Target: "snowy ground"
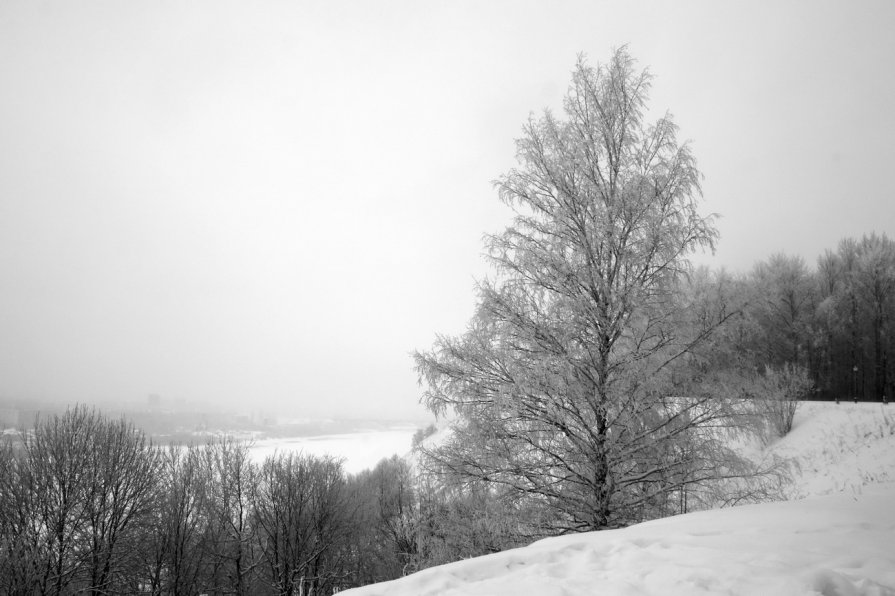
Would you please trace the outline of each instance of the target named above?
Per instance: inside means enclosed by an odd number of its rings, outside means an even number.
[[[767,454],[790,457],[794,461],[793,482],[788,492],[804,499],[694,513],[650,522],[623,529],[542,540],[527,547],[430,569],[395,581],[348,591],[354,596],[492,595],[537,596],[588,594],[635,595],[752,595],[895,596],[895,405],[811,403],[801,407],[790,435],[766,447]]]
[[[768,448],[771,453],[794,460],[792,498],[841,492],[856,493],[865,485],[895,481],[895,404],[844,403],[838,404],[813,402],[802,405],[797,413],[792,432]]]
[[[403,455],[410,452],[413,434],[419,429],[413,426],[400,426],[392,429],[308,437],[265,439],[255,441],[250,448],[251,457],[257,463],[262,463],[266,457],[280,453],[298,452],[317,456],[330,455],[343,459],[343,468],[349,473],[357,473],[365,469],[371,469],[382,459],[396,454]]]

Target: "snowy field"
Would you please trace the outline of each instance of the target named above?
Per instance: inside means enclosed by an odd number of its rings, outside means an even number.
[[[863,486],[887,482],[895,482],[895,405],[841,403],[837,404],[815,402],[802,405],[798,411],[793,429],[788,435],[769,447],[769,451],[777,456],[790,459],[794,462],[793,481],[790,492],[790,498],[839,493],[860,493]]]
[[[404,456],[411,450],[412,438],[418,428],[410,426],[403,426],[385,430],[295,438],[256,440],[250,449],[252,459],[259,464],[267,457],[276,453],[301,452],[317,456],[328,455],[344,459],[344,469],[350,473],[356,473],[375,466],[381,459],[395,455]]]
[[[765,448],[765,455],[791,458],[793,462],[792,483],[787,490],[796,500],[699,512],[644,523],[624,529],[560,537],[539,541],[529,546],[426,570],[399,580],[348,591],[352,596],[497,595],[569,596],[579,594],[682,596],[687,595],[895,596],[895,405],[810,403],[801,407],[791,434]]]

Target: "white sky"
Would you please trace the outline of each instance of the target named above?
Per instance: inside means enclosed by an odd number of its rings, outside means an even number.
[[[719,251],[705,262],[741,271],[778,250],[802,255],[810,262],[841,238],[875,231],[895,235],[895,178],[890,173],[895,135],[895,3],[889,2],[306,2],[55,2],[8,0],[0,2],[0,397],[143,400],[147,394],[307,414],[422,415],[410,351],[430,347],[436,333],[461,333],[474,308],[473,281],[485,273],[481,237],[501,229],[510,218],[489,183],[514,165],[514,140],[530,112],[561,104],[578,51],[599,62],[621,43],[656,75],[651,103],[657,114],[670,109],[695,152],[705,177],[705,211],[721,213]]]

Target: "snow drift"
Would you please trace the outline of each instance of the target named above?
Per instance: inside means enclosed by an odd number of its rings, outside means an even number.
[[[793,483],[788,492],[805,499],[700,512],[643,523],[623,529],[551,538],[525,547],[429,569],[401,579],[348,591],[352,596],[493,595],[568,595],[594,593],[618,595],[839,595],[895,595],[895,483],[885,482],[895,479],[895,409],[874,404],[808,404],[798,413],[793,431],[783,439],[766,447],[767,454],[790,457],[793,462]]]

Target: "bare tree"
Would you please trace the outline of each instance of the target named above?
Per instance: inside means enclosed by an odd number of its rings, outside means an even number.
[[[88,477],[84,499],[84,536],[88,542],[89,555],[87,559],[89,594],[104,594],[121,589],[124,579],[136,575],[142,559],[139,528],[148,518],[158,497],[157,486],[160,461],[158,450],[152,447],[143,434],[125,420],[111,421],[98,418],[90,438],[89,450],[81,464],[83,473]]]
[[[77,407],[57,416],[38,421],[33,431],[27,434],[24,441],[27,472],[20,477],[26,479],[33,518],[27,529],[31,560],[35,571],[34,590],[40,593],[62,594],[78,582],[83,580],[89,551],[83,540],[86,525],[85,506],[91,478],[86,464],[91,455],[91,443],[99,425],[99,416],[83,407]]]
[[[622,48],[607,64],[593,69],[580,58],[564,103],[565,121],[548,113],[527,123],[516,150],[520,166],[496,182],[502,201],[516,209],[512,227],[488,240],[488,249],[497,278],[478,284],[478,308],[466,334],[456,338],[440,337],[431,351],[415,355],[417,369],[426,387],[424,402],[438,415],[451,407],[459,416],[451,442],[428,454],[453,475],[511,488],[561,513],[555,531],[609,528],[651,515],[649,505],[675,497],[680,489],[734,473],[718,431],[731,423],[729,402],[701,387],[707,378],[693,349],[732,314],[722,313],[704,330],[689,324],[693,306],[677,289],[690,267],[686,257],[694,249],[711,246],[717,234],[710,220],[697,213],[700,175],[688,145],[677,142],[677,129],[669,115],[648,126],[643,117],[651,79]]]
[[[160,491],[154,513],[150,544],[146,558],[148,585],[152,594],[192,595],[200,593],[203,585],[208,558],[208,551],[203,541],[207,516],[208,477],[202,463],[203,454],[200,447],[192,445],[188,447],[171,446],[162,453],[162,465]]]
[[[252,593],[252,583],[256,568],[260,562],[256,539],[256,527],[252,522],[253,492],[257,484],[258,470],[250,458],[248,445],[231,437],[217,437],[203,448],[203,464],[208,480],[209,492],[205,501],[207,522],[202,542],[208,550],[212,588],[220,593],[235,594],[239,596]]]
[[[352,479],[358,510],[358,522],[363,529],[355,539],[361,541],[365,552],[359,557],[362,563],[357,572],[369,583],[397,578],[417,568],[418,558],[419,503],[416,488],[416,473],[408,462],[397,456],[381,460],[372,470],[365,470]]]
[[[43,562],[41,531],[42,527],[38,518],[39,496],[35,490],[35,480],[26,455],[21,447],[20,438],[7,436],[0,438],[0,593],[25,594],[39,591],[41,584],[40,572]]]
[[[369,475],[378,508],[376,528],[380,536],[390,548],[395,558],[397,576],[404,575],[413,562],[416,554],[416,547],[418,516],[418,505],[414,487],[414,473],[409,463],[397,455],[380,462]]]
[[[4,470],[0,477],[0,521],[3,538],[0,542],[0,560],[6,568],[10,591],[16,593],[62,594],[74,591],[92,593],[126,592],[139,572],[140,541],[156,492],[157,453],[147,442],[143,434],[124,421],[113,422],[82,406],[37,422],[33,430],[21,433],[21,447],[15,452],[7,445],[2,452]]]
[[[340,461],[329,457],[319,458],[307,455],[281,454],[267,459],[261,468],[254,506],[255,522],[258,528],[258,537],[270,587],[279,595],[288,596],[295,594],[321,594],[330,592],[336,580],[342,580],[344,570],[337,559],[351,522]]]

